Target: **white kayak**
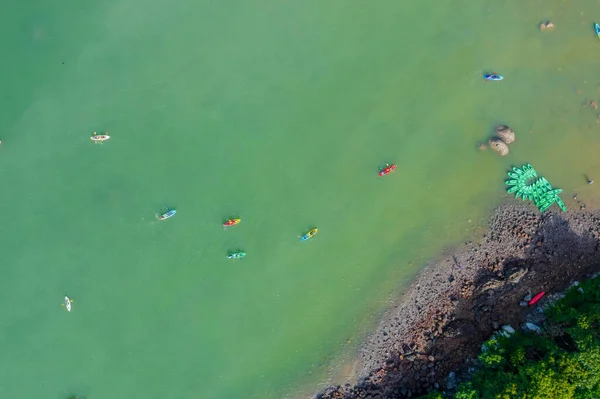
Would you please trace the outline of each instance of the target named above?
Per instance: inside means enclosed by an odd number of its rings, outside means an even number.
[[[71,300],[66,296],[65,295],[64,304],[68,312],[72,311],[71,310]]]

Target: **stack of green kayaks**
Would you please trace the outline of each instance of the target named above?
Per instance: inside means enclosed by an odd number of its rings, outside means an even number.
[[[561,189],[554,189],[547,180],[543,177],[538,178],[535,170],[529,163],[519,168],[513,166],[513,172],[507,172],[510,179],[506,181],[506,185],[511,186],[507,191],[510,193],[514,193],[517,198],[521,197],[524,200],[532,200],[541,212],[547,211],[555,201],[562,210],[566,212],[567,208],[559,196],[562,191]]]

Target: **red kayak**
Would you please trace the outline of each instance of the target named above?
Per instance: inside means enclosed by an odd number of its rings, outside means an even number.
[[[532,298],[528,303],[529,306],[531,306],[538,302],[545,294],[544,290]]]
[[[385,167],[386,168],[381,169],[378,175],[381,176],[387,175],[395,170],[397,166],[396,164],[392,164],[392,165],[387,164]]]

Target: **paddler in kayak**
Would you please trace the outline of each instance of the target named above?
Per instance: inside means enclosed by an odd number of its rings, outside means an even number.
[[[238,218],[227,219],[223,224],[222,223],[223,227],[227,227],[236,225],[240,223],[242,219]]]
[[[101,143],[111,138],[109,137],[106,133],[98,135],[95,131],[91,137],[90,137],[93,142],[94,140],[94,143]]]
[[[170,218],[176,214],[176,210],[169,210],[166,206],[165,208],[166,212],[160,215],[158,218],[159,221],[165,220],[169,218]]]
[[[72,311],[71,310],[72,303],[75,301],[70,299],[66,296],[65,295],[64,302],[61,306],[65,306],[68,312]]]
[[[246,253],[242,251],[235,251],[237,252],[232,252],[228,253],[227,258],[234,260],[237,259],[243,259],[246,255]]]
[[[308,240],[317,234],[318,230],[317,228],[312,228],[312,229],[307,232],[307,233],[300,237],[302,242]]]
[[[492,72],[494,73],[482,75],[486,82],[487,81],[498,81],[503,80],[503,76],[499,75],[495,72]]]
[[[396,169],[397,165],[395,164],[389,165],[391,164],[386,164],[384,168],[380,168],[380,172],[377,174],[380,176],[384,176],[392,172]]]

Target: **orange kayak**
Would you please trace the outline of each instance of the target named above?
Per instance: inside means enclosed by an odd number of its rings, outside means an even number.
[[[241,220],[240,218],[233,218],[224,222],[223,225],[224,227],[233,226],[238,224],[242,221]]]
[[[391,164],[393,165],[386,164],[386,166],[380,170],[381,171],[377,174],[380,176],[384,176],[396,170],[397,165],[395,164]]]

